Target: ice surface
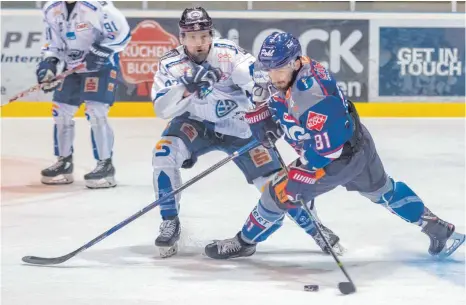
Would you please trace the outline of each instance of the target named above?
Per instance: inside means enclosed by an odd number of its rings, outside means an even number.
[[[348,252],[341,259],[356,283],[359,292],[349,296],[341,296],[336,287],[344,278],[331,257],[322,255],[312,240],[288,219],[282,228],[260,246],[254,257],[227,261],[214,261],[202,255],[204,245],[213,239],[232,237],[239,230],[259,196],[254,187],[247,185],[238,169],[230,163],[189,188],[183,194],[181,216],[183,232],[180,255],[167,259],[160,259],[153,243],[160,223],[158,211],[152,211],[102,242],[61,265],[50,267],[27,266],[20,260],[24,255],[59,256],[72,251],[153,201],[151,158],[152,150],[166,122],[156,119],[111,119],[116,135],[114,159],[119,187],[107,190],[89,190],[84,187],[82,175],[94,168],[88,124],[84,119],[77,119],[75,149],[75,183],[67,186],[45,186],[40,184],[40,170],[54,163],[51,119],[2,119],[1,191],[2,305],[73,305],[194,304],[243,305],[294,304],[409,305],[466,304],[464,246],[445,262],[436,261],[427,255],[428,239],[418,228],[405,222],[355,193],[349,193],[340,188],[317,199],[320,218],[339,235]],[[438,216],[456,224],[458,231],[465,232],[465,147],[464,120],[450,119],[363,119],[375,139],[379,152],[390,175],[409,184]],[[201,157],[194,169],[182,171],[184,180],[192,177],[225,156],[220,152]],[[320,284],[320,292],[303,292],[304,284]],[[283,142],[279,148],[290,161],[295,155]]]

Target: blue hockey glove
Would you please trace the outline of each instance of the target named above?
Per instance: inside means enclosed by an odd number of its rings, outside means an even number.
[[[86,67],[88,71],[94,71],[99,70],[103,68],[110,63],[110,57],[113,53],[113,50],[95,43],[93,44],[92,44],[89,50],[89,53],[85,55],[84,62],[86,63]]]
[[[202,95],[202,90],[212,87],[215,83],[219,81],[222,75],[221,70],[213,68],[208,64],[206,63],[202,65],[197,65],[192,69],[188,69],[180,79],[180,82],[185,85],[187,91],[191,93],[198,92],[198,95],[201,99]]]
[[[245,119],[248,123],[250,127],[251,131],[253,135],[264,147],[268,148],[272,148],[269,142],[269,137],[274,143],[284,134],[280,124],[276,117],[272,115],[273,109],[269,108],[267,105],[263,104],[245,114]]]
[[[58,81],[53,82],[52,80],[55,79],[57,71],[57,65],[59,61],[56,57],[49,57],[39,63],[36,70],[37,80],[39,84],[46,83],[42,86],[42,90],[47,93],[47,92],[51,92],[55,90],[59,86],[60,82]]]

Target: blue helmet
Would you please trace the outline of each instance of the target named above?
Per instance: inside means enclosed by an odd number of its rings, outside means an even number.
[[[284,32],[285,33],[274,32],[266,38],[261,47],[258,58],[261,65],[264,70],[276,69],[284,66],[291,61],[297,59],[297,57],[301,56],[301,46],[297,38],[295,38],[292,34]]]

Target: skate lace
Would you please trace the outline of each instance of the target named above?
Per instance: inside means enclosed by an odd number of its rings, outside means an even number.
[[[62,166],[63,166],[64,162],[63,159],[59,159],[56,163],[49,167],[48,169],[54,171],[58,169]]]
[[[102,170],[103,170],[106,165],[107,162],[105,161],[98,161],[96,168],[92,171],[92,173],[96,173]]]
[[[217,243],[218,249],[219,254],[226,254],[239,251],[241,249],[241,245],[236,238],[231,238],[233,239],[229,239],[221,241],[220,241]]]
[[[175,233],[176,227],[176,222],[173,220],[164,220],[160,226],[160,234],[162,237],[166,237],[169,238]]]

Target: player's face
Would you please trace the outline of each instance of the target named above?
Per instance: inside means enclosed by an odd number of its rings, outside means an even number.
[[[205,31],[187,32],[181,36],[181,42],[186,48],[189,54],[193,57],[196,62],[201,62],[205,60],[210,50],[210,46],[212,42],[212,37],[209,30]]]
[[[269,70],[268,73],[271,81],[276,89],[285,93],[292,84],[293,79],[293,75],[296,71],[300,69],[301,65],[300,60],[294,60],[296,61],[291,61],[283,67]]]
[[[268,70],[268,74],[275,88],[283,92],[287,91],[288,89],[291,85],[292,77],[293,79],[294,65],[291,63],[280,68]]]

